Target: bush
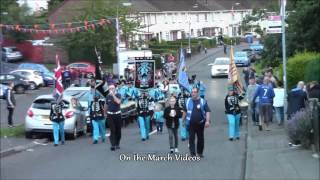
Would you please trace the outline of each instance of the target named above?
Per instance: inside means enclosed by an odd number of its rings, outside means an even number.
[[[224,43],[228,45],[231,45],[231,41],[232,41],[233,46],[235,42],[236,45],[240,44],[240,39],[242,38],[238,37],[232,37],[224,36],[223,39]]]
[[[302,80],[305,81],[315,80],[319,80],[319,73],[320,53],[317,53],[306,52],[302,53],[299,53],[292,57],[288,59],[287,67],[287,71],[288,87],[290,89],[294,87],[297,83],[297,82]]]
[[[312,114],[310,110],[308,109],[303,109],[294,114],[290,120],[289,120],[287,128],[287,132],[290,140],[295,144],[297,144],[301,143],[302,147],[307,148],[309,148],[311,144],[312,139],[311,138],[312,136],[311,132],[312,128],[311,116]]]

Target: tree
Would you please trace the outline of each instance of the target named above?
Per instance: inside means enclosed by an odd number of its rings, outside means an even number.
[[[127,21],[125,17],[129,13],[131,9],[125,7],[121,7],[118,0],[111,0],[107,1],[103,0],[98,0],[92,1],[88,5],[84,10],[84,14],[75,19],[78,21],[107,18],[112,20],[112,24],[97,28],[94,30],[91,29],[87,31],[83,32],[78,32],[70,35],[64,40],[62,42],[67,48],[69,52],[70,59],[85,59],[92,60],[96,58],[94,52],[94,48],[97,47],[101,51],[102,55],[102,60],[107,64],[112,64],[116,59],[115,49],[116,39],[115,22],[115,18],[118,14],[119,19],[122,33],[124,38],[127,39],[132,32],[137,29],[139,23],[134,21]]]
[[[48,7],[49,13],[51,11],[61,4],[64,0],[49,0],[48,3]]]
[[[288,46],[288,56],[293,55],[297,52],[308,51],[320,52],[320,38],[319,34],[320,30],[320,4],[318,0],[295,0],[293,6],[296,10],[291,12],[290,13],[287,20],[288,24],[287,32]]]

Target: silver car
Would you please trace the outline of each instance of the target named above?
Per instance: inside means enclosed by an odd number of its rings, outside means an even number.
[[[21,60],[23,57],[22,53],[15,47],[2,47],[2,59],[7,62],[12,61]]]
[[[53,127],[53,122],[49,119],[51,104],[54,100],[52,94],[48,95],[43,95],[39,96],[34,100],[29,109],[26,116],[25,121],[25,134],[26,138],[31,138],[33,133],[52,133]],[[63,97],[64,106],[63,113],[65,117],[65,121],[64,128],[66,135],[71,137],[73,139],[77,138],[80,133],[85,135],[86,131],[86,124],[85,117],[86,109],[81,106],[76,96],[72,97],[71,96],[67,97]],[[71,103],[72,98],[74,98],[74,103]]]

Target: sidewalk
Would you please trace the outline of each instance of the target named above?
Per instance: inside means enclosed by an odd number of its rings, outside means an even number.
[[[257,126],[253,126],[251,121],[249,121],[248,124],[247,152],[246,167],[246,172],[245,179],[250,180],[255,179],[277,179],[277,180],[281,179],[285,180],[292,179],[319,179],[319,159],[313,158],[312,155],[312,151],[299,148],[290,148],[288,145],[288,139],[284,128],[279,126],[275,123],[271,124],[271,131],[259,131]]]
[[[0,140],[0,156],[1,158],[9,155],[24,151],[32,148],[39,145],[47,145],[48,140],[46,139],[27,139],[23,137],[19,138],[15,137],[1,137]]]

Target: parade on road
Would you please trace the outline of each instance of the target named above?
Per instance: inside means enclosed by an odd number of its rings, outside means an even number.
[[[277,1],[241,0],[115,0],[93,1],[53,0],[39,1],[25,0],[21,1],[1,1],[0,40],[1,49],[0,64],[0,179],[197,179],[243,179],[247,180],[282,179],[319,179],[319,119],[320,115],[319,42],[315,32],[320,5],[314,0]]]

